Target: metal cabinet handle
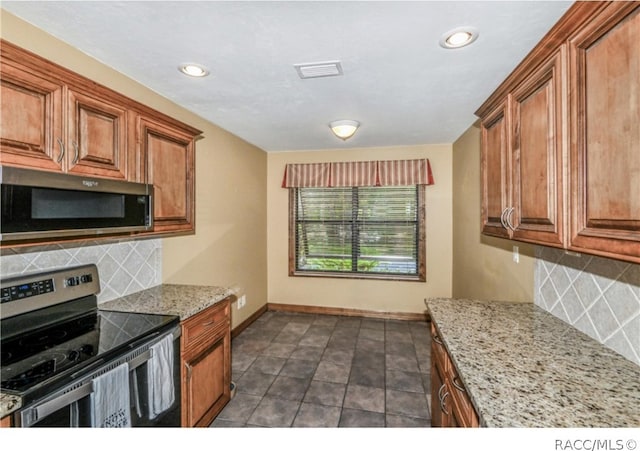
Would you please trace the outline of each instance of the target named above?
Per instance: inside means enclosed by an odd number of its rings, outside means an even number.
[[[187,373],[187,380],[189,380],[191,379],[192,371],[192,367],[186,362],[185,361],[185,365]]]
[[[505,208],[502,212],[500,219],[501,225],[506,229],[508,228],[505,221],[505,215],[508,210],[508,208]]]
[[[438,335],[434,335],[432,336],[433,342],[434,340],[437,344],[442,345],[443,345],[443,343]]]
[[[505,216],[505,221],[509,229],[510,229],[513,231],[515,231],[515,229],[512,224],[510,219],[512,214],[514,210],[514,207],[510,207],[512,208],[509,208]]]
[[[79,150],[77,142],[73,141],[72,140],[72,144],[73,146],[75,151],[75,155],[73,160],[73,164],[76,165],[79,159]]]
[[[65,148],[61,138],[57,138],[57,142],[58,142],[60,148],[60,152],[56,162],[59,163],[61,162],[64,156],[65,152]]]
[[[466,390],[460,381],[457,375],[452,379],[452,383],[455,388],[460,391],[464,393],[466,393]]]
[[[440,404],[441,410],[445,415],[449,415],[449,413],[446,409],[444,404],[445,402],[446,397],[450,394],[449,393],[447,390],[443,395],[440,401]]]

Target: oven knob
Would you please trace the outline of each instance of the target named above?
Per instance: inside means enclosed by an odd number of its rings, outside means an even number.
[[[88,344],[81,346],[79,350],[83,353],[89,356],[92,356],[94,352],[94,348],[92,345]]]
[[[71,350],[68,355],[68,359],[72,361],[77,361],[80,357],[80,352],[76,350]]]

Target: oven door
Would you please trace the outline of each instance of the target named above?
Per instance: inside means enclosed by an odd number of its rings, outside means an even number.
[[[149,405],[149,367],[150,361],[148,356],[142,356],[145,362],[142,362],[131,371],[129,381],[131,408],[131,419],[133,427],[181,427],[181,401],[180,356],[179,329],[177,329],[178,333],[174,333],[173,352],[173,382],[174,400],[171,406],[161,414],[154,418],[151,418],[151,409]]]
[[[173,338],[173,380],[174,400],[169,408],[154,418],[151,418],[149,403],[149,380],[148,375],[152,354],[151,346],[163,338],[168,334],[163,334],[159,337],[139,347],[123,356],[103,365],[89,374],[49,395],[30,404],[13,414],[14,424],[19,427],[92,427],[94,412],[94,403],[91,396],[94,390],[93,379],[124,363],[128,364],[129,372],[128,376],[129,406],[132,427],[181,427],[180,366],[180,347],[179,343],[180,331],[178,326],[170,333]]]

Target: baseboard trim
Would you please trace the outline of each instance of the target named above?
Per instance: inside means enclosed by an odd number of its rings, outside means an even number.
[[[392,312],[383,312],[367,310],[340,308],[333,307],[311,306],[289,304],[269,303],[264,305],[260,308],[231,331],[231,338],[234,338],[253,323],[263,314],[268,311],[330,315],[369,318],[398,320],[407,321],[430,321],[430,316],[426,313]]]
[[[323,314],[328,315],[346,316],[367,318],[388,319],[410,321],[430,321],[428,313],[391,312],[383,312],[367,310],[340,308],[333,307],[311,306],[289,304],[273,303],[268,303],[266,307],[270,311],[276,311],[298,313]]]
[[[265,304],[250,316],[242,322],[235,327],[231,332],[231,338],[234,338],[255,321],[263,314],[268,310],[267,304]]]

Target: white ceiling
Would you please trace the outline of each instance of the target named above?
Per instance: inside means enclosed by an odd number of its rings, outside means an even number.
[[[18,2],[2,0],[1,7],[66,42],[191,111],[267,151],[408,145],[453,142],[476,120],[473,113],[569,7],[572,1],[409,1],[283,1],[108,1]],[[458,26],[474,26],[481,33],[474,45],[456,50],[445,50],[437,44],[443,33]],[[341,76],[300,80],[293,64],[339,60],[345,73]],[[355,136],[344,143],[331,134],[327,124],[335,119],[355,119],[362,124]],[[200,62],[212,72],[204,79],[191,79],[179,73],[176,66],[185,62]]]

